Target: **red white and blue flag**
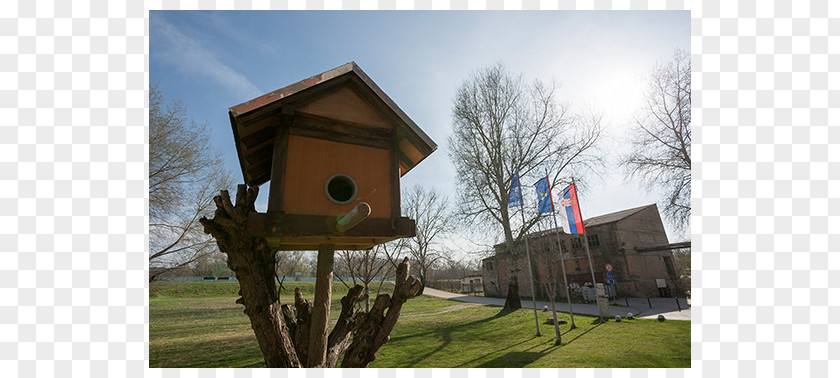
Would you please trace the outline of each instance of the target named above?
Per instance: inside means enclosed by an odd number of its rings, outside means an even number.
[[[585,234],[586,232],[584,227],[575,186],[575,184],[571,184],[563,190],[560,195],[559,205],[565,208],[569,227],[569,234]]]

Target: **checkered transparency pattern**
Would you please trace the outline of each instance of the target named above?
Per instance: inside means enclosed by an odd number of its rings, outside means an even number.
[[[0,252],[4,253],[0,273],[0,370],[3,376],[24,377],[62,375],[91,376],[142,376],[146,351],[145,260],[146,207],[144,107],[146,92],[144,19],[142,6],[98,1],[91,5],[66,2],[52,3],[21,1],[4,3],[0,24],[0,213]]]
[[[691,9],[695,147],[693,232],[693,281],[692,369],[528,370],[542,377],[737,376],[826,376],[840,367],[840,325],[828,320],[840,317],[840,307],[829,300],[840,295],[836,278],[840,270],[839,237],[828,230],[839,212],[840,155],[829,146],[840,143],[840,89],[840,5],[824,0],[805,2],[738,2],[603,0],[577,1],[360,1],[192,1],[110,2],[5,2],[0,20],[0,250],[4,258],[0,270],[0,368],[4,376],[94,376],[239,377],[359,377],[426,376],[519,377],[527,373],[516,369],[439,369],[327,370],[323,371],[143,369],[147,364],[147,277],[146,130],[147,62],[145,9],[569,9]]]
[[[829,232],[829,225],[836,223],[840,209],[838,179],[840,156],[829,146],[840,142],[838,124],[840,50],[840,7],[829,1],[794,3],[779,1],[772,3],[727,2],[720,4],[699,1],[693,9],[692,33],[695,149],[693,219],[694,271],[693,366],[705,374],[736,374],[740,376],[826,376],[840,368],[840,327],[830,320],[840,315],[840,307],[830,301],[837,293],[838,284],[828,281],[840,268],[836,254],[839,238]]]

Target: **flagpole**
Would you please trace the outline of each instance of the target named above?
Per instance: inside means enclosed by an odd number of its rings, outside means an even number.
[[[557,230],[557,239],[558,247],[560,258],[560,263],[562,271],[564,281],[564,285],[567,296],[567,301],[569,305],[570,315],[571,321],[571,325],[570,329],[578,328],[575,325],[569,288],[566,275],[565,264],[560,237],[560,231],[556,215],[556,211],[552,211],[555,227]]]
[[[534,311],[534,315],[536,332],[535,336],[540,337],[541,335],[539,327],[539,323],[535,298],[534,281],[534,276],[531,263],[529,248],[527,232],[524,232],[523,236],[525,243],[528,271],[530,280],[529,281],[531,289],[532,299],[532,304]],[[521,189],[521,181],[518,175],[518,170],[515,176],[519,190],[519,200],[521,209],[521,213],[523,225],[522,226],[525,231],[525,221],[524,210],[525,212],[524,200]],[[511,192],[513,192],[513,188],[511,188]]]
[[[525,242],[527,262],[528,266],[528,270],[530,278],[530,283],[532,298],[532,304],[534,311],[534,315],[536,331],[536,336],[540,337],[541,335],[539,327],[539,323],[535,298],[536,294],[534,287],[534,276],[532,268],[529,250],[528,239],[527,231],[523,236]],[[525,226],[525,222],[524,211],[525,211],[524,200],[521,195],[521,183],[520,186],[520,201],[522,202],[521,207],[521,212],[523,224],[523,230]]]
[[[588,240],[588,232],[584,232],[584,241],[585,249],[589,261],[591,277],[592,277],[592,282],[593,286],[596,285],[596,280],[594,274],[594,269],[589,247]],[[581,216],[581,224],[583,224],[582,208],[581,210],[580,207],[580,200],[577,196],[576,185],[574,187],[576,196],[578,201],[578,207],[580,210]],[[603,316],[599,312],[600,323],[604,323]],[[572,184],[575,184],[574,178],[572,178]]]
[[[550,300],[552,307],[552,313],[555,331],[555,338],[556,344],[561,344],[561,334],[559,328],[557,313],[555,305],[556,292],[556,281],[549,275],[548,279],[552,281],[551,285],[554,285],[555,289],[551,291],[548,295],[551,295]],[[542,230],[538,222],[537,225],[538,233],[542,238]],[[547,269],[554,270],[550,265]],[[548,284],[544,284],[548,291]]]
[[[585,243],[585,249],[589,260],[590,270],[592,278],[593,285],[595,284],[596,280],[595,281],[594,270],[592,260],[589,248],[588,241],[588,237],[587,233],[584,233]]]
[[[588,244],[588,238],[587,233],[584,233],[584,237],[585,249],[589,260],[590,270],[592,277],[593,288],[596,283],[594,273],[593,265]],[[600,322],[604,323],[603,315],[602,315],[599,310],[599,314]]]
[[[560,264],[563,276],[564,286],[569,307],[569,311],[571,320],[571,325],[570,329],[575,329],[574,317],[565,266],[565,262],[563,256],[562,246],[560,236],[560,229],[557,220],[556,210],[553,203],[553,194],[551,190],[551,184],[548,178],[548,175],[546,171],[546,176],[534,185],[538,185],[544,179],[546,183],[545,190],[543,193],[539,187],[538,190],[538,213],[546,212],[549,210],[543,211],[542,202],[547,196],[550,200],[550,209],[554,220],[555,228],[557,231],[557,241],[560,259]],[[543,197],[539,198],[541,194]]]

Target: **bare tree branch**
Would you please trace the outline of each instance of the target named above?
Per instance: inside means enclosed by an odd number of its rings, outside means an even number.
[[[416,185],[407,189],[403,196],[403,213],[416,220],[416,236],[406,239],[405,244],[410,254],[417,265],[421,286],[417,296],[422,294],[428,282],[428,270],[440,259],[445,256],[439,248],[440,237],[452,231],[454,224],[454,219],[448,208],[449,200],[433,189],[429,189]]]
[[[213,213],[213,197],[218,191],[234,186],[229,173],[223,167],[220,153],[209,145],[209,132],[206,124],[199,125],[188,118],[187,109],[181,102],[177,101],[167,103],[156,85],[150,89],[149,171],[149,238],[150,247],[149,262],[169,270],[193,263],[203,255],[217,250],[212,238],[202,232],[202,227],[198,220]],[[222,224],[230,218],[220,217],[216,220]],[[160,274],[150,275],[150,280],[157,278]]]
[[[336,274],[344,285],[350,287],[341,276],[344,275],[349,275],[353,282],[354,286],[358,285],[362,286],[366,295],[369,294],[370,283],[380,277],[384,282],[384,277],[379,274],[391,264],[388,258],[384,258],[382,255],[385,248],[383,245],[377,245],[370,249],[358,251],[342,251],[338,252],[338,258],[335,270]],[[365,298],[365,311],[369,311],[370,305],[369,298]]]
[[[667,219],[680,230],[686,229],[690,220],[691,174],[691,93],[690,89],[691,81],[690,57],[686,51],[677,50],[670,61],[655,68],[650,77],[647,101],[643,113],[634,120],[637,132],[632,142],[634,150],[621,160],[630,178],[640,179],[650,189],[661,189],[665,190],[663,211]]]

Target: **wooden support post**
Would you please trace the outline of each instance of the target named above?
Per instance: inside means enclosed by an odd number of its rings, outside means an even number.
[[[320,244],[318,249],[315,294],[312,312],[312,321],[310,331],[309,357],[307,367],[323,367],[326,360],[326,356],[328,329],[328,321],[330,313],[330,308],[334,263],[334,244]]]
[[[269,191],[268,212],[271,213],[283,211],[283,197],[285,182],[285,176],[289,136],[289,130],[293,123],[295,110],[293,105],[284,105],[281,112],[280,119],[280,125],[277,130],[275,140],[272,160],[271,181],[271,186]]]
[[[399,142],[400,138],[397,128],[394,128],[391,135],[390,171],[390,186],[391,208],[391,219],[398,219],[401,215],[400,198],[401,194],[400,187],[400,151]]]

